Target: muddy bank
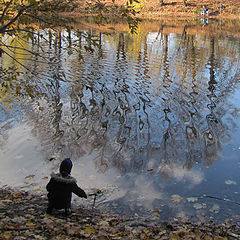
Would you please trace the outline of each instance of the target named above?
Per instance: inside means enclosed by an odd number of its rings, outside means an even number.
[[[218,225],[213,222],[200,223],[182,222],[158,222],[155,218],[149,219],[120,217],[113,215],[101,213],[102,212],[89,208],[90,209],[73,206],[73,215],[66,217],[62,211],[54,212],[52,216],[45,213],[47,202],[46,195],[34,195],[27,192],[21,192],[7,188],[5,189],[0,189],[0,240],[11,239],[73,239],[126,239],[199,239],[217,239],[221,240],[234,239],[240,239],[240,225],[229,221]]]

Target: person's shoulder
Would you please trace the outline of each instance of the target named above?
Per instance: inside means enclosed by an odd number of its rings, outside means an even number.
[[[55,181],[60,182],[71,184],[71,183],[74,184],[72,183],[77,183],[77,181],[74,177],[70,176],[64,177],[59,173],[55,174],[57,173],[52,173],[51,175],[51,179]]]

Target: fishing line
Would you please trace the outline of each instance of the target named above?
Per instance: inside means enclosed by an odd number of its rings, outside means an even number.
[[[238,202],[233,201],[225,198],[222,198],[214,196],[203,194],[203,195],[196,197],[199,198],[209,198],[223,201],[233,203],[240,206],[240,203]]]

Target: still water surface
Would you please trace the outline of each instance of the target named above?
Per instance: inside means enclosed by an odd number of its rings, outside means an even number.
[[[231,202],[205,197],[205,195],[240,202],[240,82],[240,46],[239,29],[234,32],[225,31],[215,22],[206,25],[182,26],[178,23],[173,24],[151,23],[145,22],[140,25],[138,35],[132,36],[127,31],[111,28],[99,31],[91,27],[80,28],[76,26],[71,30],[51,31],[46,29],[38,32],[39,36],[43,36],[45,40],[34,38],[22,40],[4,36],[3,41],[40,53],[34,57],[26,51],[14,50],[15,57],[33,73],[21,74],[20,90],[24,97],[15,96],[11,93],[6,97],[1,96],[0,119],[0,156],[1,160],[0,183],[45,194],[45,186],[52,171],[58,171],[59,162],[65,157],[71,157],[74,163],[72,175],[77,178],[79,185],[88,192],[95,188],[101,189],[104,193],[97,198],[97,208],[122,214],[145,216],[153,216],[161,220],[186,219],[199,221],[213,219],[221,221],[228,218],[240,221],[240,206]],[[100,47],[92,46],[84,36],[91,32],[99,41]],[[6,66],[18,65],[4,54],[0,63]],[[74,198],[75,203],[91,207],[92,199],[86,201]],[[94,51],[85,51],[93,47]]]

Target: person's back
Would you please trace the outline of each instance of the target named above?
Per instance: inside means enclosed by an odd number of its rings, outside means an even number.
[[[83,198],[87,198],[87,194],[79,187],[78,187],[76,179],[71,176],[70,175],[72,167],[72,163],[70,159],[68,158],[63,160],[60,166],[60,173],[57,174],[53,173],[51,174],[51,178],[49,182],[46,187],[47,191],[49,192],[48,195],[48,204],[47,213],[51,214],[53,209],[65,209],[65,214],[70,214],[71,212],[71,203],[72,193],[76,194],[78,196]]]

